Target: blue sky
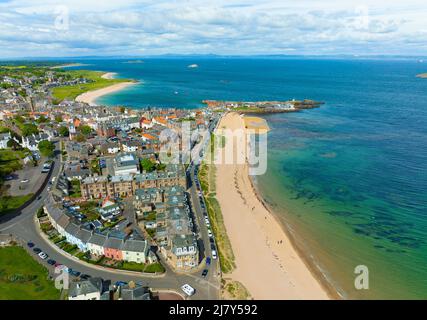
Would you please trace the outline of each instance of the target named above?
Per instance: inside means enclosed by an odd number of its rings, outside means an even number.
[[[117,1],[68,0],[63,2],[50,0],[0,0],[0,58],[22,57],[101,56],[131,55],[138,56],[165,54],[205,54],[246,55],[258,54],[323,55],[348,54],[353,55],[427,55],[427,8],[424,0],[365,1],[277,0],[266,1],[244,0],[228,0],[204,1],[198,0],[168,1],[164,0],[152,1],[121,0]]]

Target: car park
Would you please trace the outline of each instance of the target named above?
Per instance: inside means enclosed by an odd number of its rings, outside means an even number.
[[[195,294],[195,289],[188,284],[184,284],[181,288],[183,292],[187,294],[189,296],[191,296]]]

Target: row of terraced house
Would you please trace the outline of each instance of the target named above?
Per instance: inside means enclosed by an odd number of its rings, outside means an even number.
[[[93,227],[89,222],[83,223],[69,215],[59,202],[55,202],[51,196],[45,202],[44,210],[53,226],[61,236],[65,237],[67,242],[77,246],[83,252],[88,252],[97,257],[104,256],[114,260],[141,263],[153,263],[156,259],[155,255],[149,249],[149,245],[146,239],[135,230],[126,230],[126,226],[121,227],[117,226],[116,228],[104,231]]]

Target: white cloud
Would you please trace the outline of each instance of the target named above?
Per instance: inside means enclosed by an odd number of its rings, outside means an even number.
[[[350,0],[344,2],[307,0],[297,1],[264,1],[220,0],[215,2],[190,0],[184,1],[146,1],[126,0],[116,1],[70,0],[66,2],[66,10],[69,14],[69,30],[62,30],[54,25],[63,4],[52,0],[33,1],[27,0],[13,0],[0,3],[0,57],[23,56],[113,55],[118,54],[208,53],[223,54],[342,54],[410,54],[427,55],[425,40],[427,26],[425,20],[425,1],[413,0],[388,2],[384,0],[359,2]]]

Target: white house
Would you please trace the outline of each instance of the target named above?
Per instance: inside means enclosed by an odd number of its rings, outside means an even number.
[[[97,277],[95,278],[91,278],[87,280],[79,281],[75,282],[71,282],[68,294],[68,300],[100,300],[103,292],[103,280]]]
[[[38,151],[38,146],[39,142],[47,140],[50,141],[50,137],[45,133],[41,133],[43,134],[36,134],[38,135],[33,134],[29,136],[25,137],[23,135],[21,145],[23,148],[27,148],[32,151]]]
[[[6,132],[8,133],[4,133],[0,134],[0,149],[5,149],[7,148],[7,144],[12,138],[10,132]]]

